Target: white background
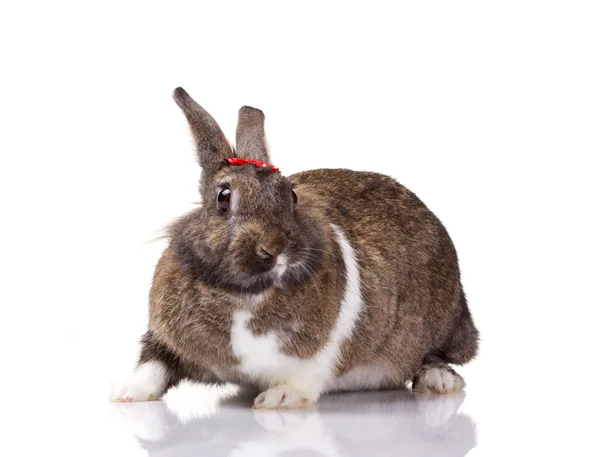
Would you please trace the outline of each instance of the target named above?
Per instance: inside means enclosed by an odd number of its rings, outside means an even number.
[[[470,386],[463,410],[477,421],[479,445],[470,455],[524,454],[549,450],[593,454],[597,431],[599,278],[598,157],[600,150],[600,18],[597,2],[562,1],[374,2],[143,2],[4,2],[0,8],[0,186],[2,205],[1,303],[2,389],[8,400],[2,411],[12,422],[10,435],[23,455],[56,444],[82,453],[81,443],[98,443],[109,378],[129,372],[137,354],[136,340],[145,329],[148,283],[165,241],[154,241],[165,225],[196,202],[199,172],[185,121],[170,95],[180,84],[216,118],[229,138],[233,138],[238,107],[248,103],[265,111],[273,162],[286,174],[312,168],[341,167],[385,172],[413,190],[443,220],[457,247],[471,309],[482,336],[480,357],[462,370]]]

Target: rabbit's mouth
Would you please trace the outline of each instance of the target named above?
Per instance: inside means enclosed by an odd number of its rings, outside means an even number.
[[[288,263],[289,265],[288,257],[284,254],[280,254],[282,255],[279,255],[275,264],[272,270],[271,271],[275,275],[277,279],[280,279],[284,275],[288,268]]]
[[[260,293],[272,288],[284,288],[289,285],[300,284],[315,276],[316,265],[307,264],[306,259],[299,259],[291,260],[289,256],[285,254],[281,254],[277,258],[275,263],[269,271],[247,278],[247,281],[243,281],[243,287],[250,289],[261,289]],[[253,287],[249,287],[249,283],[253,283]]]
[[[280,254],[277,258],[273,268],[264,275],[266,280],[271,283],[271,287],[279,288],[283,288],[285,284],[285,278],[286,274],[290,268],[289,259],[285,254]]]

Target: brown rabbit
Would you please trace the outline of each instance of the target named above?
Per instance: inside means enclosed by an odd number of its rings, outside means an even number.
[[[173,97],[187,118],[196,143],[199,162],[202,168],[201,207],[178,219],[169,230],[170,243],[158,263],[150,293],[149,329],[142,339],[142,351],[136,372],[121,384],[112,387],[112,401],[140,401],[157,399],[171,386],[185,378],[207,382],[231,382],[254,386],[263,390],[254,403],[255,408],[294,408],[316,400],[324,392],[402,387],[412,380],[414,391],[446,393],[462,390],[465,381],[447,364],[465,364],[477,354],[478,338],[462,288],[456,251],[443,225],[414,194],[386,175],[342,169],[311,170],[286,177],[271,166],[265,138],[263,112],[250,107],[240,108],[235,149],[231,147],[215,120],[181,88],[175,89]]]

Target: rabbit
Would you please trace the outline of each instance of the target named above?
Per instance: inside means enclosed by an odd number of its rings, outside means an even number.
[[[411,382],[413,391],[441,394],[462,391],[466,382],[448,364],[465,364],[477,355],[479,338],[461,284],[457,253],[444,226],[413,193],[387,175],[343,169],[316,169],[285,177],[271,162],[265,136],[263,111],[245,105],[239,111],[235,148],[231,145],[214,119],[181,88],[177,87],[172,96],[186,117],[197,148],[197,157],[202,170],[200,185],[201,205],[171,224],[168,230],[169,243],[156,267],[150,292],[148,329],[141,339],[141,352],[136,370],[130,377],[111,387],[111,401],[142,401],[159,399],[170,387],[185,379],[209,383],[234,383],[259,389],[252,407],[260,409],[288,409],[313,404],[326,392],[407,388]]]

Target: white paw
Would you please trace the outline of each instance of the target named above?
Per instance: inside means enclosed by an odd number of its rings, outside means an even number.
[[[150,401],[157,400],[162,396],[166,382],[166,371],[164,365],[159,362],[146,362],[139,366],[135,372],[128,378],[122,381],[111,384],[109,391],[109,399],[113,402],[127,402]]]
[[[272,388],[258,395],[254,402],[253,408],[258,409],[291,409],[303,407],[309,403],[309,401],[306,394],[295,388],[289,385],[281,385]]]
[[[111,383],[109,396],[111,402],[133,402],[158,400],[159,394],[155,390],[136,381],[138,381],[133,375],[130,379],[112,384]]]
[[[465,386],[464,379],[448,366],[441,366],[425,367],[416,374],[413,383],[413,391],[417,392],[428,393],[447,394],[461,391]]]

